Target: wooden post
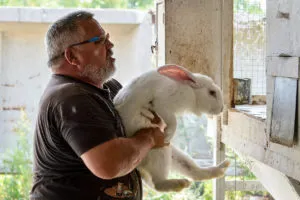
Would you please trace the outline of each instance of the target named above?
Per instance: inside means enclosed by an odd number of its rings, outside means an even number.
[[[214,147],[214,165],[216,165],[221,162],[225,159],[225,146],[221,141],[222,124],[221,122],[222,120],[220,116],[216,117],[214,117],[214,119],[208,121],[212,121],[212,128],[216,130],[214,136],[215,134]],[[214,179],[213,180],[213,199],[216,200],[224,200],[225,198],[225,178],[223,177],[224,178]]]
[[[224,108],[222,117],[217,117],[216,122],[216,134],[214,154],[214,164],[217,164],[221,162],[225,159],[225,145],[221,142],[223,131],[223,124],[226,125],[228,124],[228,108],[232,108],[232,90],[233,68],[233,0],[228,0],[225,2],[221,0],[218,2],[220,6],[220,16],[219,20],[220,24],[220,31],[221,43],[220,41],[221,49],[221,63],[219,72],[221,87],[223,91],[224,99]],[[225,178],[215,179],[213,181],[213,200],[225,200],[225,186],[226,188]]]
[[[224,2],[223,0],[222,5],[222,49],[222,87],[224,98],[223,123],[225,125],[229,124],[228,123],[228,109],[232,107],[233,107],[233,52],[233,0],[227,0]]]
[[[220,14],[221,10],[219,4],[222,0],[205,1],[193,0],[185,1],[187,0],[165,0],[165,39],[166,63],[170,64],[174,63],[182,66],[193,72],[205,74],[217,81],[216,76],[219,72],[221,64],[221,38],[220,29],[221,31]]]
[[[232,65],[233,11],[233,0],[214,0],[210,1],[188,0],[165,0],[165,18],[165,60],[167,64],[175,63],[184,67],[193,72],[200,73],[210,76],[224,91],[225,99],[225,107],[223,118],[217,117],[208,120],[210,129],[214,133],[215,137],[214,159],[215,165],[225,159],[225,150],[224,145],[221,141],[222,129],[222,124],[223,120],[227,125],[227,108],[231,106],[232,94],[231,90],[232,70]],[[225,191],[225,178],[214,180],[214,195],[216,200],[224,200]]]
[[[165,46],[165,5],[163,0],[157,0],[156,3],[156,26],[155,24],[156,30],[156,39],[155,43],[156,55],[156,65],[157,67],[165,64],[165,53],[166,55]]]
[[[0,75],[2,71],[2,67],[3,59],[2,61],[3,49],[3,33],[4,32],[0,31]]]

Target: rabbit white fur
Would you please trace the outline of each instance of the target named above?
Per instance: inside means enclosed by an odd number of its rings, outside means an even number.
[[[165,65],[156,70],[150,71],[134,79],[127,85],[120,90],[114,99],[114,103],[122,119],[128,137],[132,136],[135,132],[142,128],[155,126],[149,121],[155,117],[149,110],[156,112],[164,121],[167,125],[165,132],[165,142],[168,143],[173,138],[176,128],[176,119],[175,115],[181,114],[185,111],[191,112],[199,116],[203,113],[212,114],[219,114],[223,108],[223,98],[220,88],[215,84],[211,78],[201,74],[192,73],[182,67],[174,65]],[[217,166],[206,168],[201,168],[188,156],[171,144],[162,148],[152,149],[138,167],[144,181],[150,186],[159,191],[179,191],[190,185],[190,181],[186,179],[168,179],[168,172],[172,169],[196,181],[223,176],[225,171],[229,165],[229,161],[224,161]]]

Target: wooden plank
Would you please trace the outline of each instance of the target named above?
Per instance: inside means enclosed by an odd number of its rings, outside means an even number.
[[[270,76],[290,77],[291,78],[299,78],[299,58],[297,57],[267,57],[267,75]]]
[[[225,130],[224,134],[222,136],[222,141],[228,146],[234,149],[235,151],[248,156],[262,162],[279,171],[295,179],[300,180],[300,164],[299,151],[293,150],[293,153],[282,154],[284,150],[285,151],[292,150],[290,148],[277,144],[280,148],[273,149],[275,147],[270,148],[258,144],[252,141],[250,141],[236,135],[236,132],[228,131]],[[276,144],[275,142],[270,144]]]
[[[226,145],[243,154],[251,157],[266,164],[299,181],[300,181],[300,149],[296,146],[292,148],[268,141],[268,137],[270,137],[266,133],[265,126],[265,122],[244,113],[237,112],[237,111],[233,109],[229,111],[228,117],[229,122],[227,126],[223,126],[222,138],[222,142]]]
[[[266,17],[267,21],[267,56],[277,56],[284,55],[291,56],[300,57],[300,26],[297,25],[300,24],[300,18],[299,14],[300,2],[299,0],[267,0],[267,13]]]
[[[228,191],[266,191],[266,190],[262,184],[258,181],[254,180],[246,180],[244,181],[240,180],[234,181],[236,180],[231,180],[229,181],[225,181],[225,190]]]
[[[297,118],[296,122],[297,128],[295,139],[296,140],[295,147],[300,149],[300,134],[299,136],[300,132],[300,108],[299,110],[300,104],[300,82],[298,79],[298,83],[297,98]]]
[[[272,111],[271,130],[271,134],[270,138],[272,142],[277,142],[275,143],[283,144],[288,146],[292,146],[294,141],[295,130],[296,110],[296,105],[297,83],[296,79],[277,77],[275,79],[275,87],[273,101]]]
[[[292,178],[288,177],[288,178],[290,182],[293,186],[295,190],[299,195],[300,193],[300,182]]]
[[[248,164],[249,168],[255,175],[271,195],[277,200],[300,200],[300,195],[299,193],[290,180],[286,175],[275,169],[256,160],[249,157],[246,157]]]
[[[271,76],[267,76],[267,107],[266,124],[266,134],[267,132],[268,141],[271,134],[271,128],[272,114],[273,98],[275,82],[275,77]]]
[[[244,113],[252,116],[258,119],[260,119],[265,120],[266,118],[266,105],[236,105],[235,108],[237,110]]]

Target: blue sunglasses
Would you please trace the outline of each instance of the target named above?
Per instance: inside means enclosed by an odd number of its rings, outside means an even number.
[[[92,38],[88,40],[87,40],[77,43],[69,45],[68,48],[71,47],[79,45],[93,42],[101,44],[105,44],[105,43],[109,38],[109,33],[106,34],[101,36],[97,36]],[[64,55],[64,52],[61,52],[63,53],[50,59],[51,60],[49,61],[54,60]]]
[[[103,36],[99,36],[99,37],[97,36],[92,38],[88,40],[87,40],[77,43],[71,45],[68,47],[71,47],[84,44],[94,42],[98,42],[102,44],[104,44],[108,38],[109,36],[108,32],[107,34]]]

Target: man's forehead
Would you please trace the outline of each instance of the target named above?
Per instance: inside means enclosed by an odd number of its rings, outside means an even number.
[[[105,31],[100,24],[96,19],[92,18],[91,22],[96,26],[94,27],[97,27],[101,32],[105,33]]]
[[[88,33],[99,35],[103,35],[105,34],[105,30],[103,29],[99,23],[99,22],[94,19],[92,19],[90,20],[81,21],[80,23],[81,25],[87,34]]]

